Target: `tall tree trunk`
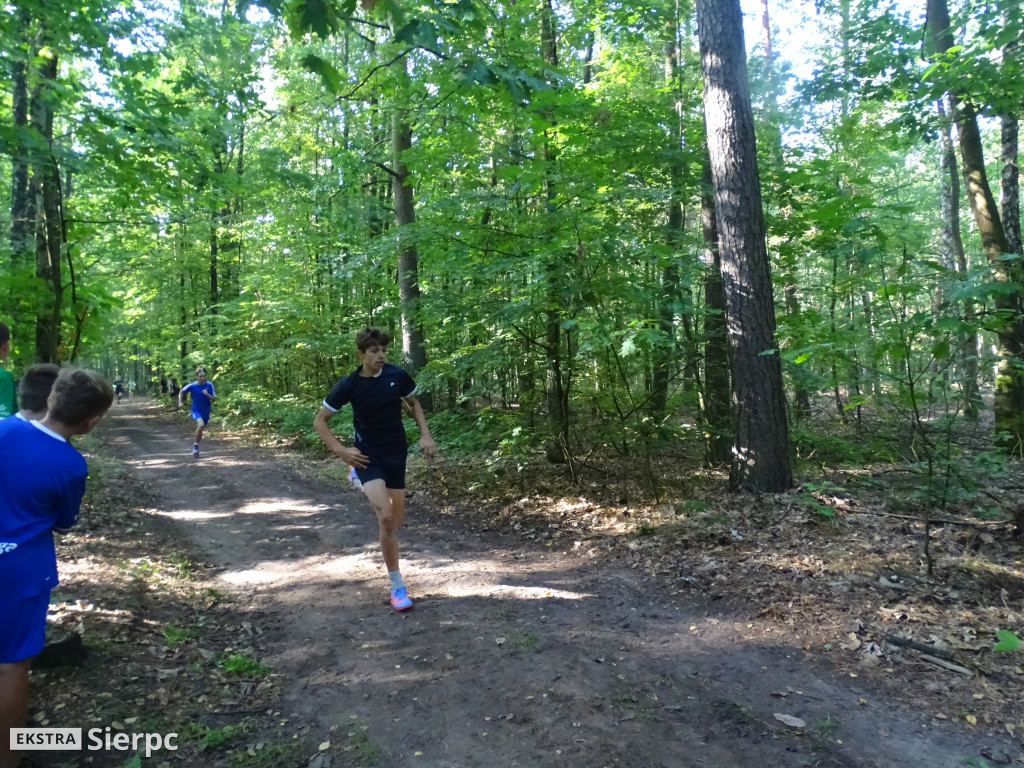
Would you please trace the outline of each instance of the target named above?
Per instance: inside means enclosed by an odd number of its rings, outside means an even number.
[[[792,484],[787,421],[779,353],[774,340],[775,319],[756,153],[756,141],[747,74],[740,0],[697,0],[697,14],[704,87],[704,102],[712,171],[730,344],[733,394],[733,457],[731,480],[734,486],[763,493],[787,490]]]
[[[1019,162],[1019,119],[1024,103],[1017,105],[1017,109],[1002,116],[1001,137],[1001,179],[1000,214],[1010,253],[1023,254],[1022,243],[1019,192],[1020,169]],[[1008,26],[1021,17],[1021,0],[1005,0],[1003,11],[1004,21]],[[1021,54],[1021,44],[1015,40],[1006,45],[1003,52],[1004,65],[1009,62],[1016,63]]]
[[[731,439],[730,420],[730,388],[728,335],[726,321],[726,302],[722,277],[710,158],[706,154],[702,175],[701,218],[706,270],[704,282],[705,300],[705,362],[704,401],[705,463],[710,466],[729,464]]]
[[[661,274],[661,295],[657,300],[656,310],[662,342],[654,349],[650,405],[650,412],[657,421],[665,415],[670,378],[676,355],[675,332],[675,312],[679,297],[680,281],[678,264],[676,260],[683,233],[682,193],[683,171],[678,156],[682,148],[682,122],[679,113],[677,28],[674,23],[669,26],[670,37],[665,43],[665,78],[675,105],[669,166],[669,178],[671,186],[668,203],[666,240],[669,252]]]
[[[52,85],[57,75],[57,56],[52,52],[41,54],[38,69],[38,84],[33,90],[30,108],[31,126],[42,136],[45,148],[34,155],[31,184],[37,201],[36,232],[36,276],[49,285],[49,292],[44,302],[37,308],[35,359],[39,362],[59,362],[60,322],[63,305],[62,271],[63,227],[60,200],[60,177],[56,154],[53,147],[53,100]]]
[[[29,172],[30,162],[27,149],[22,145],[22,137],[29,120],[28,63],[33,56],[15,46],[11,54],[12,121],[15,138],[11,155],[12,159],[11,221],[10,240],[12,259],[17,264],[29,264],[29,254],[33,251],[30,241],[33,231],[34,207],[29,185]],[[14,15],[15,30],[14,39],[21,39],[27,49],[29,15],[26,8],[22,7]]]
[[[1010,250],[986,172],[981,138],[974,106],[958,89],[950,89],[948,94],[953,119],[957,126],[966,192],[989,266],[997,282],[1020,285],[1023,281],[1020,266],[1003,258]],[[992,300],[1003,318],[996,330],[1000,360],[997,370],[994,409],[996,434],[1008,436],[1008,447],[1015,452],[1024,451],[1024,377],[1019,367],[1024,349],[1024,298],[1019,289],[998,291]],[[954,45],[946,0],[927,0],[928,27],[935,50],[944,55]]]
[[[760,122],[763,131],[770,130],[770,141],[764,142],[770,154],[769,165],[774,173],[781,174],[783,166],[783,153],[781,123],[781,115],[778,105],[780,94],[780,84],[775,65],[775,57],[772,39],[768,0],[761,0],[761,22],[762,44],[764,49],[766,77],[765,116]],[[796,264],[780,262],[781,268],[780,281],[783,287],[784,303],[786,314],[795,320],[801,313],[800,303],[797,293]],[[798,369],[793,372],[794,419],[805,416],[810,413],[810,398],[806,387],[801,380],[802,370]]]
[[[1001,137],[1001,158],[1002,162],[1001,179],[1000,215],[1007,241],[1009,252],[1022,255],[1022,242],[1019,195],[1019,180],[1020,176],[1019,157],[1019,120],[1016,114],[1002,116]]]
[[[944,255],[952,271],[956,272],[960,280],[967,280],[967,260],[960,230],[960,205],[961,189],[955,151],[952,139],[949,119],[942,101],[938,100],[937,107],[940,119],[940,138],[942,146],[941,164],[940,212],[943,226],[942,235]],[[966,416],[976,419],[983,404],[979,395],[978,372],[978,335],[975,324],[976,314],[973,302],[965,298],[963,309],[965,323],[972,328],[964,334],[960,345],[963,362],[959,378]]]
[[[568,461],[570,428],[568,406],[568,389],[564,379],[561,335],[562,302],[560,286],[564,276],[561,261],[556,252],[549,252],[545,268],[545,279],[547,292],[545,314],[545,353],[547,362],[546,381],[546,400],[550,435],[545,449],[548,459],[556,464]],[[556,18],[551,0],[541,0],[540,10],[542,59],[553,69],[558,66]],[[544,190],[547,216],[553,220],[556,204],[555,165],[558,153],[545,136],[544,150],[545,168]],[[550,221],[552,235],[549,239],[550,247],[557,249],[554,221]],[[554,119],[548,116],[553,126]]]
[[[412,147],[412,129],[404,106],[396,104],[392,117],[392,136],[395,218],[399,242],[398,271],[401,317],[402,345],[410,373],[414,376],[425,367],[427,361],[424,332],[420,315],[420,293],[418,273],[418,248],[407,228],[415,222],[415,208],[414,191],[404,159],[404,153]],[[432,410],[432,402],[429,393],[422,393],[419,397],[426,410]],[[406,58],[396,64],[403,82],[407,79]],[[399,94],[404,93],[406,89],[399,88]]]

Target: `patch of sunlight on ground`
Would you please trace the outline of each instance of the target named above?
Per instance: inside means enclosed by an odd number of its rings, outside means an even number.
[[[321,504],[305,504],[297,503],[292,499],[271,499],[251,502],[237,509],[237,514],[254,514],[288,512],[305,513],[315,514],[327,508]]]
[[[231,517],[234,513],[228,512],[215,512],[192,510],[169,511],[157,510],[153,510],[158,514],[165,515],[173,519],[182,520],[205,520]]]
[[[448,585],[447,594],[452,597],[468,597],[473,596],[518,599],[556,599],[579,600],[596,597],[591,593],[574,592],[544,587],[528,587],[497,584],[498,585]]]

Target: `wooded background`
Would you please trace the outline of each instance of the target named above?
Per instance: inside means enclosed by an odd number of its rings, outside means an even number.
[[[835,451],[859,460],[933,457],[944,434],[994,412],[990,445],[1019,454],[1024,443],[1024,313],[1019,202],[1018,119],[1024,99],[1020,1],[785,0],[743,4],[761,38],[744,42],[739,2],[540,0],[498,3],[325,0],[212,3],[187,0],[8,2],[0,30],[0,318],[12,326],[14,375],[35,361],[71,361],[150,386],[163,375],[186,381],[201,363],[218,386],[220,415],[308,435],[312,415],[336,378],[354,370],[353,333],[369,323],[395,333],[392,359],[413,371],[446,450],[487,455],[520,471],[535,460],[563,463],[574,476],[598,457],[632,456],[651,461],[732,463],[734,485],[776,491],[791,485],[790,457]],[[798,51],[808,77],[796,78],[779,50]],[[804,14],[806,25],[780,29],[772,20]],[[885,435],[854,445],[838,433]]]

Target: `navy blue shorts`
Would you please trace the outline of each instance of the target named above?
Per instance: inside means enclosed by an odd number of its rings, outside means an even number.
[[[50,595],[48,591],[31,597],[0,600],[0,614],[4,617],[5,629],[0,635],[0,663],[12,663],[33,657],[38,654],[45,644],[45,628]]]
[[[386,488],[396,490],[405,489],[405,478],[407,454],[393,455],[371,457],[368,466],[364,468],[355,467],[355,471],[361,483],[365,484],[370,481],[378,479],[384,479]]]

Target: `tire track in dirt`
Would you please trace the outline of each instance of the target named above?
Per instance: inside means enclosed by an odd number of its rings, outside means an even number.
[[[402,615],[387,606],[387,583],[377,544],[376,523],[361,493],[315,477],[326,465],[285,452],[247,447],[216,429],[208,431],[200,460],[191,458],[189,426],[145,401],[114,407],[100,429],[103,437],[156,494],[158,511],[216,572],[217,585],[236,593],[261,628],[266,660],[284,679],[282,715],[322,736],[360,724],[381,754],[378,765],[427,768],[542,766],[765,767],[832,766],[878,768],[959,766],[981,750],[968,734],[876,699],[872,693],[813,668],[801,649],[759,643],[741,617],[709,615],[702,606],[659,599],[658,584],[617,565],[532,545],[504,534],[479,535],[452,530],[454,521],[411,500],[402,534],[403,571],[416,606]],[[806,721],[802,734],[774,719],[781,712]]]

